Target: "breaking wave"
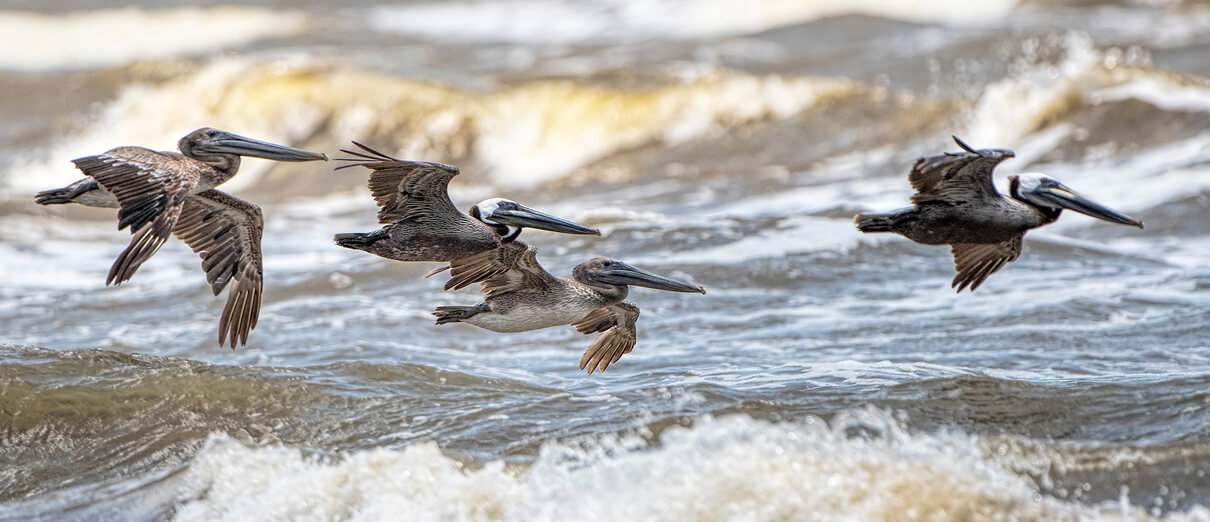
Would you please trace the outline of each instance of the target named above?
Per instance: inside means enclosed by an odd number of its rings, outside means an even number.
[[[78,178],[67,162],[84,151],[99,152],[121,144],[161,144],[164,149],[194,128],[210,125],[265,139],[326,149],[345,145],[350,137],[379,145],[404,157],[471,161],[487,170],[496,186],[529,186],[567,174],[583,164],[620,150],[653,143],[675,144],[736,124],[764,118],[785,118],[801,112],[819,99],[858,88],[847,80],[748,75],[725,71],[709,71],[647,89],[627,90],[582,85],[566,81],[539,81],[482,93],[365,71],[279,61],[270,62],[226,59],[213,62],[196,74],[155,85],[129,86],[83,134],[59,142],[49,153],[50,160],[15,168],[7,183],[11,190],[29,191]],[[235,190],[249,185],[271,165],[255,160],[225,186]]]
[[[1146,53],[1138,49],[1098,49],[1087,35],[1078,32],[1041,40],[1026,41],[1027,54],[1017,73],[986,85],[969,115],[968,137],[975,143],[992,143],[999,147],[1012,147],[1027,141],[1051,145],[1079,129],[1070,122],[1072,116],[1089,109],[1131,101],[1140,101],[1163,111],[1186,112],[1210,112],[1210,85],[1192,78],[1158,71],[1151,67]],[[1038,60],[1034,54],[1045,48],[1057,49],[1061,56],[1057,61]],[[1110,123],[1121,126],[1139,123],[1124,119]],[[1045,145],[1037,147],[1037,156],[1046,151]]]
[[[570,80],[534,80],[483,92],[336,65],[297,60],[218,59],[196,72],[160,83],[130,85],[81,132],[15,162],[4,182],[6,190],[23,193],[77,178],[68,161],[80,155],[134,142],[169,149],[178,137],[200,126],[211,125],[258,137],[333,152],[351,137],[373,143],[404,157],[440,159],[488,175],[487,182],[498,187],[526,187],[575,174],[592,162],[647,145],[670,146],[694,140],[724,140],[739,127],[755,122],[795,118],[813,107],[866,104],[893,96],[923,119],[945,118],[935,109],[939,101],[963,114],[960,135],[973,145],[1015,148],[1019,159],[1004,166],[1005,176],[1059,147],[1081,147],[1089,160],[1127,153],[1110,137],[1144,131],[1156,147],[1187,138],[1205,123],[1200,120],[1161,125],[1163,119],[1210,112],[1210,84],[1150,68],[1144,55],[1116,49],[1099,50],[1084,36],[1072,33],[1054,42],[1032,42],[1038,48],[1058,47],[1061,59],[1021,64],[1017,73],[987,84],[971,99],[948,100],[896,93],[844,79],[749,74],[723,69],[669,71],[661,84],[626,90]],[[227,187],[236,191],[251,185],[274,164],[253,159]],[[1138,114],[1159,128],[1158,132],[1145,131],[1136,118],[1115,109],[1133,104],[1156,109]],[[835,124],[820,117],[795,123],[810,126]],[[294,169],[328,170],[326,165],[290,166]]]
[[[214,436],[189,467],[180,490],[187,492],[175,516],[179,520],[288,519],[307,516],[320,519],[389,520],[403,515],[412,520],[890,520],[1134,520],[1147,518],[1146,512],[1125,500],[1092,505],[1059,499],[1040,491],[1032,481],[997,464],[977,437],[957,433],[909,434],[890,414],[873,409],[838,415],[829,423],[813,417],[799,423],[773,424],[741,416],[699,419],[693,427],[666,429],[653,446],[640,436],[608,437],[587,442],[546,444],[532,466],[517,469],[497,460],[474,470],[443,454],[433,442],[396,449],[375,449],[333,458],[305,456],[296,449],[277,446],[249,448],[225,436]],[[1197,505],[1191,511],[1170,514],[1172,520],[1206,520],[1210,512]]]

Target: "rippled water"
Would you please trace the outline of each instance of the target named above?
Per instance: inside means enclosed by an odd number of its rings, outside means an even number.
[[[909,11],[896,2],[752,2],[742,13],[714,0],[400,4],[248,1],[232,8],[145,1],[142,8],[103,10],[105,2],[74,0],[52,8],[18,0],[0,19],[0,332],[0,518],[90,519],[733,520],[1210,520],[1210,45],[1210,11],[1201,3],[924,2]],[[330,154],[353,138],[405,157],[454,163],[463,169],[450,191],[460,209],[496,194],[601,228],[602,238],[525,232],[546,267],[560,276],[588,257],[606,255],[707,287],[706,297],[634,288],[630,298],[643,309],[637,348],[603,373],[586,376],[575,364],[591,339],[565,327],[510,335],[431,323],[434,306],[478,302],[475,291],[442,292],[440,278],[421,278],[434,264],[397,264],[331,245],[331,234],[376,228],[364,171],[250,160],[225,189],[263,206],[266,292],[260,323],[243,349],[218,348],[216,330],[224,298],[211,296],[189,248],[172,240],[122,288],[104,288],[104,274],[127,240],[108,210],[35,206],[31,194],[78,178],[68,160],[128,143],[170,149],[179,137],[203,124]],[[952,133],[977,146],[1015,149],[996,177],[1038,170],[1147,223],[1143,231],[1072,214],[1027,236],[1024,254],[971,294],[954,295],[949,250],[854,231],[853,213],[903,207],[911,193],[905,175],[916,157],[954,149]],[[86,38],[99,25],[136,37]]]

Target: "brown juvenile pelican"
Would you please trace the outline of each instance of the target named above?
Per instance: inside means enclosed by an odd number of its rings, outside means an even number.
[[[585,351],[580,361],[580,370],[587,368],[590,375],[597,368],[602,371],[633,349],[637,339],[636,323],[639,316],[639,307],[625,301],[630,285],[680,292],[706,292],[702,287],[652,274],[617,260],[601,257],[591,259],[575,267],[572,278],[557,278],[541,267],[536,258],[536,249],[519,242],[511,242],[497,249],[459,260],[451,263],[451,282],[457,289],[479,279],[487,296],[482,303],[472,306],[441,306],[434,311],[438,324],[465,322],[496,332],[513,333],[570,324],[583,334],[601,333]],[[483,273],[495,274],[483,280]]]
[[[153,151],[142,147],[118,147],[103,154],[72,160],[88,176],[64,188],[38,192],[36,202],[44,205],[74,203],[96,207],[119,208],[119,229],[130,227],[134,238],[110,269],[106,284],[119,284],[128,280],[138,268],[162,246],[170,233],[174,233],[201,256],[203,269],[216,296],[231,282],[235,281],[220,321],[219,340],[221,346],[230,334],[232,349],[238,343],[244,344],[258,317],[262,284],[261,238],[262,214],[256,205],[213,189],[236,174],[240,164],[240,155],[283,161],[327,160],[325,155],[255,140],[212,128],[201,128],[180,139],[179,146],[181,153]]]
[[[1019,256],[1026,231],[1055,222],[1064,208],[1109,222],[1144,227],[1142,222],[1092,201],[1053,179],[1037,173],[1009,176],[1011,200],[996,192],[992,178],[993,169],[1002,161],[1015,156],[1011,150],[999,149],[975,150],[954,136],[955,141],[965,152],[943,154],[918,159],[908,178],[917,193],[910,198],[914,206],[880,214],[860,214],[855,217],[856,227],[863,233],[884,232],[897,233],[919,243],[931,245],[951,245],[957,273],[951,285],[959,292],[968,287],[972,292],[989,276]]]
[[[364,152],[341,149],[357,158],[337,158],[337,160],[356,162],[340,166],[336,170],[363,165],[372,170],[368,184],[371,192],[380,208],[377,216],[382,228],[368,233],[342,233],[334,236],[335,243],[346,248],[365,251],[378,256],[399,261],[424,261],[447,262],[495,249],[516,239],[524,227],[534,228],[570,234],[601,234],[598,230],[555,217],[502,198],[488,199],[470,208],[470,216],[457,210],[448,196],[448,184],[459,172],[458,168],[438,163],[401,160],[376,151],[358,142],[352,142]]]

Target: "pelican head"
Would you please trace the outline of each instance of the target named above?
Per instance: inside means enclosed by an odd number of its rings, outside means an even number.
[[[1055,211],[1066,209],[1081,213],[1091,217],[1114,223],[1135,226],[1141,229],[1144,226],[1142,222],[1093,201],[1078,193],[1056,180],[1039,173],[1026,173],[1007,177],[1010,183],[1010,195],[1015,199],[1034,206]]]
[[[278,161],[287,161],[294,162],[324,160],[328,159],[325,154],[302,150],[245,137],[221,130],[207,127],[196,130],[180,140],[178,147],[180,151],[188,156],[215,154],[230,154],[268,159]]]
[[[997,159],[1001,161],[1015,157],[1015,153],[1011,150],[1007,149],[975,149],[964,142],[956,136],[951,136],[953,140],[957,143],[960,148],[969,153],[976,154],[983,157]]]
[[[651,273],[634,267],[619,260],[603,257],[597,257],[580,264],[572,271],[575,279],[590,285],[621,286],[632,285],[667,291],[700,293],[705,294],[706,290],[702,287]]]
[[[471,209],[472,216],[489,225],[520,229],[528,227],[569,234],[600,235],[599,230],[585,226],[547,214],[503,198],[492,198],[481,202]]]

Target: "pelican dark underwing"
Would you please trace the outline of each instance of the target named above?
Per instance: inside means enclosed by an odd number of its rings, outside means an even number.
[[[968,288],[973,292],[991,275],[1020,255],[1024,235],[1027,231],[1055,222],[1065,208],[1109,222],[1143,228],[1142,222],[1095,202],[1047,176],[1035,173],[1009,176],[1009,199],[997,192],[992,179],[994,168],[1001,162],[1014,156],[1013,151],[1005,149],[974,149],[957,138],[952,138],[964,151],[925,157],[917,160],[908,178],[916,193],[911,199],[913,206],[885,213],[858,214],[855,218],[856,227],[863,233],[889,232],[902,235],[916,242],[929,245],[950,245],[957,273],[951,284],[959,291]]]
[[[487,298],[475,306],[441,306],[433,312],[438,324],[464,322],[493,331],[507,333],[527,331],[570,324],[583,334],[600,333],[582,355],[579,369],[603,371],[633,349],[637,341],[636,323],[639,316],[639,308],[626,300],[631,285],[669,291],[707,293],[702,287],[664,277],[636,268],[618,260],[602,257],[593,258],[575,267],[571,278],[554,277],[537,262],[535,249],[521,242],[511,242],[493,250],[450,263],[451,287],[458,288],[479,281]],[[484,273],[494,274],[484,279]]]
[[[352,162],[336,169],[362,166],[370,169],[369,188],[379,207],[378,220],[383,227],[370,233],[341,233],[334,236],[335,243],[346,248],[365,251],[384,258],[402,261],[449,262],[494,249],[515,240],[525,227],[571,234],[600,234],[598,230],[550,215],[502,198],[491,198],[471,207],[468,215],[457,210],[448,196],[448,184],[459,172],[458,168],[438,163],[401,160],[376,151],[360,143],[353,142],[361,151],[341,149],[354,157],[337,159]]]
[[[214,294],[218,295],[230,282],[234,282],[220,320],[219,343],[223,345],[229,335],[232,349],[238,343],[245,344],[249,333],[257,322],[262,290],[262,262],[260,245],[263,225],[261,210],[256,205],[214,189],[238,173],[241,155],[290,162],[326,160],[326,155],[256,140],[213,128],[200,128],[178,142],[179,152],[159,152],[141,147],[129,146],[114,148],[102,154],[72,160],[87,177],[62,188],[37,193],[35,202],[45,205],[74,203],[93,207],[118,208],[119,230],[129,227],[134,238],[111,267],[105,284],[120,284],[130,279],[138,268],[162,246],[170,234],[175,234],[201,256],[203,270]]]

